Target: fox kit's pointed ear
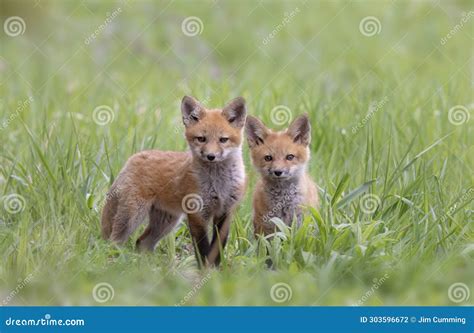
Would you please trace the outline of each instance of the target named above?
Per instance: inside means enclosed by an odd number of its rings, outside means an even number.
[[[303,114],[295,119],[292,124],[288,127],[287,133],[295,142],[304,145],[309,145],[311,138],[311,127],[309,119],[307,114]]]
[[[246,121],[245,128],[248,143],[251,148],[259,144],[263,144],[266,137],[268,133],[268,131],[264,124],[257,118],[252,116],[248,116]]]
[[[204,112],[201,104],[197,100],[192,97],[188,96],[184,96],[182,100],[181,108],[183,120],[184,125],[187,127],[192,125],[198,122],[202,117]]]
[[[223,109],[222,112],[223,115],[233,127],[240,128],[244,126],[246,118],[246,103],[244,97],[237,97],[229,102]]]

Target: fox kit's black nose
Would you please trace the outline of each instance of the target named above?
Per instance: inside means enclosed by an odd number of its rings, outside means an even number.
[[[213,154],[209,154],[208,153],[207,158],[209,161],[213,161],[215,159],[215,155]]]
[[[279,177],[280,176],[281,176],[283,172],[281,171],[274,171],[275,176]]]

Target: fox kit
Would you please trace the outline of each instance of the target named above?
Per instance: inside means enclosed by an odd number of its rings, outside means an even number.
[[[275,226],[270,220],[274,217],[280,218],[285,224],[290,225],[296,216],[298,224],[302,222],[302,212],[301,205],[318,206],[318,196],[316,186],[309,176],[306,171],[310,156],[309,145],[311,137],[311,127],[307,115],[301,115],[285,131],[275,132],[269,129],[257,118],[248,116],[246,124],[246,132],[252,159],[254,165],[261,175],[253,193],[254,229],[256,235],[260,234],[267,235],[275,232]]]
[[[102,233],[104,237],[118,243],[124,243],[148,214],[149,220],[148,226],[136,243],[139,249],[153,250],[157,242],[174,228],[183,214],[187,214],[188,223],[199,266],[203,264],[219,265],[221,252],[225,245],[229,231],[232,212],[244,194],[245,174],[241,149],[243,129],[246,118],[245,100],[239,96],[222,109],[206,109],[194,98],[185,96],[182,101],[181,108],[186,137],[190,150],[186,152],[177,152],[153,150],[140,152],[130,157],[109,191],[102,215]],[[208,230],[212,220],[213,232],[212,241],[208,240]]]

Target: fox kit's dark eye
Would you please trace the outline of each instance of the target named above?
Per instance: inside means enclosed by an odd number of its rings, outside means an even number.
[[[196,136],[197,141],[202,143],[206,141],[206,138],[202,136],[198,136],[197,138]]]
[[[221,137],[219,141],[222,143],[226,143],[229,139],[230,138],[225,137]]]
[[[293,160],[295,156],[292,154],[288,154],[286,157],[287,160],[289,161]]]
[[[271,161],[272,161],[272,156],[271,155],[267,155],[264,157],[265,161],[268,161],[266,162]]]

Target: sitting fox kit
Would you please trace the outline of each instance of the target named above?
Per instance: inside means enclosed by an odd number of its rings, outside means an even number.
[[[152,150],[140,152],[130,157],[109,191],[102,215],[102,233],[104,237],[118,243],[124,243],[131,234],[148,216],[149,224],[136,243],[139,249],[153,250],[157,242],[174,228],[183,214],[187,214],[188,223],[199,265],[203,264],[218,265],[220,261],[221,251],[225,246],[228,235],[232,213],[243,195],[245,184],[245,174],[241,147],[243,130],[246,119],[246,111],[245,100],[239,96],[222,109],[206,109],[196,100],[187,96],[182,99],[181,109],[185,130],[185,136],[191,151],[179,152]],[[208,229],[212,223],[213,232],[212,241],[208,237]]]
[[[311,137],[311,127],[307,115],[302,115],[295,119],[287,130],[279,132],[275,132],[269,129],[257,118],[248,115],[246,125],[246,133],[253,163],[261,176],[255,188],[253,196],[253,203],[254,215],[253,220],[255,234],[267,235],[275,232],[275,225],[270,219],[277,216],[286,224],[290,226],[295,216],[299,224],[303,220],[301,205],[318,206],[318,196],[316,186],[309,176],[306,171],[310,156],[309,146]]]

